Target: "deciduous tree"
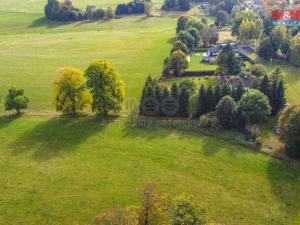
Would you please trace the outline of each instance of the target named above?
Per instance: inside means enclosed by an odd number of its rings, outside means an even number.
[[[186,55],[180,50],[176,50],[178,51],[173,52],[170,58],[170,62],[169,67],[174,71],[174,75],[176,76],[180,76],[184,69],[188,68],[189,62]]]
[[[105,60],[99,60],[91,63],[84,73],[87,79],[87,86],[90,90],[92,94],[93,101],[92,106],[92,110],[98,114],[106,116],[110,112],[117,112],[121,110],[123,101],[125,96],[125,84],[123,80],[121,80],[120,75],[112,65]]]
[[[5,110],[9,111],[12,110],[16,110],[16,112],[18,115],[20,114],[22,109],[26,109],[28,106],[29,100],[24,94],[24,90],[22,89],[18,89],[14,87],[13,87],[8,90],[8,93],[5,98],[4,105]]]
[[[247,122],[251,124],[255,123],[259,123],[265,121],[271,113],[271,106],[270,106],[268,98],[264,94],[257,90],[251,89],[242,95],[240,102],[239,100],[239,102],[238,106],[240,111]]]
[[[86,87],[83,74],[81,70],[71,67],[65,67],[58,72],[55,78],[54,84],[55,96],[55,105],[57,111],[61,111],[65,114],[74,116],[77,112],[82,110],[88,106],[91,102],[91,96],[89,92]]]

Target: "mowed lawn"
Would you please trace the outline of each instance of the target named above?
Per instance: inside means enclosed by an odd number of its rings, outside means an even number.
[[[30,99],[29,115],[18,118],[10,118],[0,115],[0,225],[56,225],[87,224],[92,222],[96,215],[112,207],[136,205],[144,182],[150,179],[157,181],[165,193],[173,195],[186,194],[193,195],[202,207],[206,208],[211,219],[226,225],[293,225],[300,224],[300,188],[300,165],[276,160],[241,147],[229,144],[216,138],[202,136],[200,134],[158,129],[154,130],[131,128],[126,125],[128,118],[124,116],[111,121],[107,120],[101,121],[91,117],[85,117],[74,119],[46,116],[46,112],[54,113],[52,83],[56,71],[63,66],[74,66],[84,70],[92,60],[106,58],[118,69],[126,83],[128,98],[138,100],[146,77],[150,74],[157,77],[161,72],[163,59],[168,56],[177,20],[174,16],[147,18],[140,16],[127,17],[118,20],[64,24],[49,22],[43,19],[42,12],[44,1],[30,0],[0,0],[0,114],[3,114],[2,100],[8,88],[12,85],[23,88]],[[289,101],[294,103],[298,101],[300,84],[297,69],[292,69],[287,75],[288,88],[287,92]],[[104,7],[117,4],[120,0],[73,0],[74,4],[79,7],[94,3],[98,6]],[[44,116],[31,115],[36,113]]]
[[[169,39],[173,36],[176,22],[176,18],[144,18],[144,16],[139,16],[135,17],[131,17],[99,23],[97,22],[84,24],[78,23],[50,28],[45,27],[27,28],[22,23],[15,26],[21,30],[17,35],[12,28],[12,34],[9,33],[9,29],[5,28],[8,33],[0,35],[0,95],[2,100],[10,85],[24,88],[30,100],[30,104],[29,111],[37,111],[54,110],[52,105],[53,99],[52,83],[57,70],[65,66],[75,66],[85,71],[91,61],[104,58],[110,61],[113,65],[121,74],[127,85],[127,97],[138,99],[142,90],[142,86],[146,77],[150,74],[156,77],[161,73],[163,60],[167,55],[171,45]],[[0,111],[4,111],[1,103]]]
[[[91,118],[71,119],[26,117],[17,119],[0,118],[0,224],[53,225],[85,224],[91,222],[96,215],[112,207],[121,206],[136,205],[139,199],[139,193],[145,181],[152,179],[159,183],[163,191],[174,196],[184,193],[193,195],[202,207],[207,208],[210,219],[226,224],[271,224],[299,224],[300,166],[285,163],[240,147],[228,144],[215,138],[206,137],[193,133],[182,133],[173,131],[133,129],[124,125],[126,118],[103,122]]]

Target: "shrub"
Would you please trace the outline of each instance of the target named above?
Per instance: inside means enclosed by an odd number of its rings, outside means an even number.
[[[284,142],[286,151],[289,156],[297,158],[300,158],[300,109],[300,105],[293,105],[283,110],[279,117],[280,139]]]
[[[94,14],[95,19],[104,19],[102,18],[106,17],[106,10],[104,9],[97,9],[95,13]]]
[[[179,84],[179,88],[186,88],[188,91],[190,95],[194,94],[196,90],[197,86],[196,84],[193,80],[187,79],[185,80],[184,80]]]
[[[251,89],[242,95],[240,102],[239,100],[239,102],[238,107],[240,112],[247,122],[251,124],[255,123],[259,123],[265,121],[271,113],[271,107],[268,98],[261,92],[257,90]]]
[[[5,110],[9,111],[12,110],[16,110],[16,114],[20,114],[22,109],[26,109],[28,106],[29,100],[24,94],[24,90],[22,89],[18,89],[13,87],[8,90],[8,93],[5,98],[4,105]]]
[[[206,214],[204,210],[200,210],[197,204],[190,198],[181,197],[176,200],[175,204],[174,213],[173,211],[172,225],[203,225],[207,223],[207,221]]]
[[[91,63],[85,72],[85,76],[87,79],[87,87],[91,90],[93,101],[92,106],[92,110],[101,115],[107,116],[109,112],[117,112],[121,110],[123,101],[125,96],[125,84],[123,80],[121,80],[120,75],[115,68],[110,65],[106,60],[98,60],[100,61],[95,61]]]
[[[267,73],[267,72],[265,68],[262,64],[256,64],[254,65],[253,65],[250,67],[252,75],[258,77],[262,77],[268,74]]]
[[[216,112],[210,112],[210,113],[202,115],[200,118],[199,122],[199,126],[203,128],[215,128],[215,129],[219,127],[219,125],[217,117]]]
[[[78,69],[70,67],[66,67],[61,69],[56,76],[54,83],[55,97],[55,105],[57,111],[61,111],[65,114],[70,115],[75,115],[78,110],[82,110],[91,103],[91,98],[90,94],[86,89],[83,77],[83,73]]]

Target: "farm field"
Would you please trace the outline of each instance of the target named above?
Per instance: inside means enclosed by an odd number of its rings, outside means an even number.
[[[300,165],[278,160],[226,142],[214,137],[208,137],[192,132],[158,129],[141,129],[129,127],[129,114],[123,111],[118,119],[100,120],[91,116],[69,119],[58,116],[54,109],[52,83],[56,71],[63,66],[74,66],[84,70],[92,60],[104,58],[110,61],[120,72],[126,84],[128,99],[138,102],[146,77],[150,74],[156,77],[161,73],[163,60],[168,56],[172,41],[175,35],[177,16],[171,13],[163,17],[146,18],[142,16],[133,16],[109,21],[93,22],[81,22],[66,24],[46,21],[43,17],[44,0],[0,0],[0,225],[52,225],[91,224],[95,217],[106,210],[119,206],[129,206],[138,204],[140,191],[146,180],[155,180],[165,192],[173,195],[188,194],[193,195],[201,207],[206,208],[211,219],[224,225],[290,225],[300,224]],[[23,87],[30,100],[29,108],[24,116],[17,118],[7,116],[3,108],[3,98],[10,86]],[[289,103],[299,103],[300,91],[300,81],[298,69],[285,65],[280,66],[286,71],[287,95]],[[119,0],[73,0],[74,5],[82,8],[89,4],[105,7],[123,2]],[[198,57],[192,63],[192,68],[198,68]],[[203,79],[196,84],[206,84],[212,81]],[[156,0],[154,5],[158,8],[162,1]]]

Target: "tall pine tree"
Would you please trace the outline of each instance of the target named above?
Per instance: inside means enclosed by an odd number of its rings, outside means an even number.
[[[273,115],[277,115],[280,110],[283,109],[286,103],[285,94],[285,90],[284,83],[283,79],[279,79],[276,83],[276,87],[274,95],[273,105],[272,108],[273,109],[272,112]]]
[[[244,93],[245,92],[243,83],[240,81],[233,93],[233,97],[236,102],[240,100],[240,99]]]
[[[205,108],[206,106],[206,91],[204,85],[201,85],[200,90],[199,88],[199,93],[197,101],[197,107],[195,117],[199,118],[201,115],[205,114],[207,109]]]
[[[161,108],[160,106],[162,101],[162,91],[161,87],[157,85],[155,89],[155,95],[157,102],[158,100],[159,106],[159,110],[157,114],[158,115],[162,115]]]
[[[189,101],[189,92],[186,87],[182,87],[180,92],[179,101],[179,111],[178,115],[184,117],[188,117],[189,113],[188,107]]]
[[[268,75],[265,75],[261,82],[260,87],[260,91],[263,93],[270,99],[270,81],[268,77]]]
[[[177,83],[174,82],[171,87],[171,95],[174,99],[178,100],[179,98],[179,90],[177,84]]]
[[[231,88],[228,83],[224,83],[222,86],[221,91],[221,98],[228,95],[231,96],[232,95],[232,91]]]
[[[215,104],[214,106],[215,101],[214,97],[215,98],[213,90],[210,84],[208,88],[207,87],[206,100],[206,104],[205,108],[207,109],[206,112],[207,114],[207,112],[211,112],[215,110]]]
[[[214,89],[214,102],[215,100],[214,104],[214,108],[215,108],[221,99],[222,98],[221,89],[220,85],[218,84],[217,84]]]

